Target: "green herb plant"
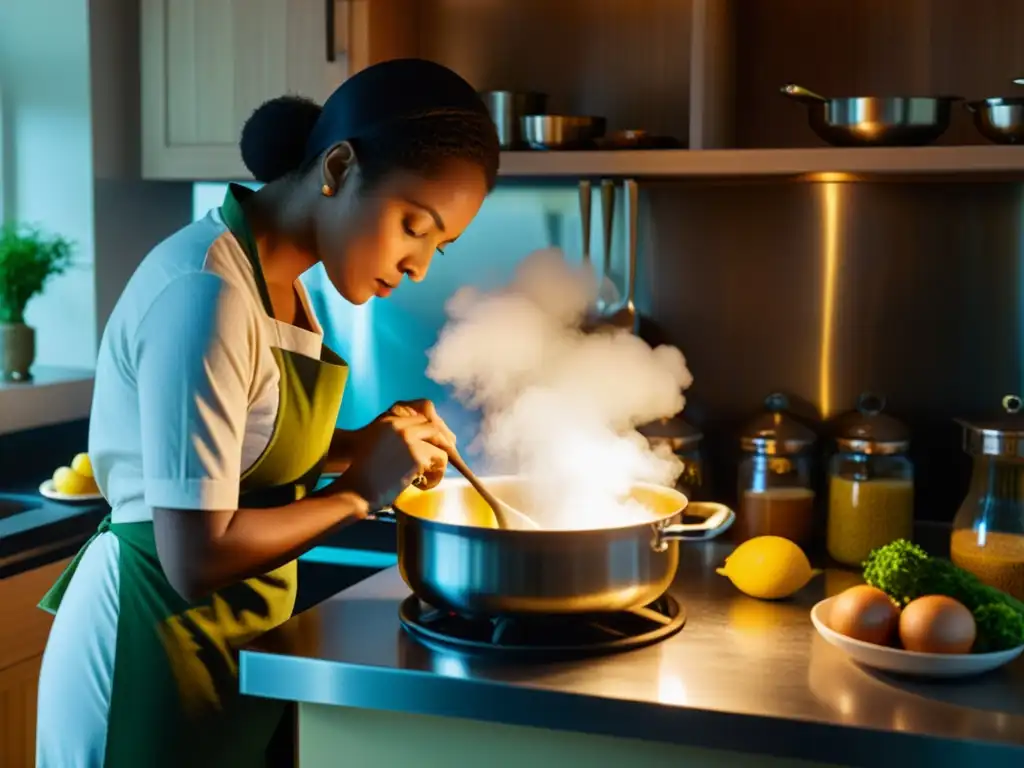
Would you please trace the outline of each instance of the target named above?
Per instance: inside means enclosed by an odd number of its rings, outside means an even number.
[[[64,273],[71,264],[73,247],[71,242],[59,236],[46,237],[39,229],[11,223],[0,226],[0,324],[24,324],[24,312],[29,301],[42,290],[51,277]]]

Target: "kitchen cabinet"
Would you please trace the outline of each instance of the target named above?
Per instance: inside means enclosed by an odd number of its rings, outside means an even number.
[[[1024,152],[1019,147],[990,145],[974,128],[967,110],[955,104],[952,125],[933,147],[843,149],[827,147],[808,127],[806,107],[779,95],[780,86],[795,81],[826,95],[954,93],[969,98],[1024,94],[1010,79],[1024,71],[1024,50],[1015,37],[1024,9],[1019,0],[971,0],[884,2],[877,0],[813,3],[802,0],[558,0],[332,0],[338,57],[327,62],[324,0],[142,0],[143,170],[149,179],[249,179],[238,155],[237,138],[245,117],[264,99],[292,90],[321,100],[347,76],[370,63],[397,56],[416,55],[452,67],[478,88],[546,92],[549,113],[605,115],[610,130],[639,129],[679,139],[689,149],[605,152],[506,152],[502,156],[501,175],[517,177],[613,176],[638,178],[774,176],[820,178],[822,174],[899,177],[924,174],[973,179],[995,175],[1024,176]]]
[[[142,176],[151,179],[249,179],[237,148],[241,126],[254,109],[268,99],[291,92],[322,102],[342,80],[369,63],[401,55],[410,31],[397,22],[416,0],[141,0],[141,72]]]
[[[0,764],[6,768],[32,768],[35,764],[35,735],[38,679],[42,658],[41,653],[0,671]]]
[[[489,0],[313,0],[141,0],[142,135],[143,176],[150,179],[245,180],[251,178],[241,161],[236,143],[244,120],[262,101],[292,91],[321,101],[349,75],[372,63],[400,56],[420,56],[452,67],[481,90],[504,88],[547,91],[551,110],[608,116],[611,128],[643,128],[682,139],[707,133],[700,128],[691,131],[690,80],[690,41],[693,10],[715,0]],[[337,61],[327,62],[327,8],[333,8]]]
[[[35,760],[36,697],[39,671],[52,617],[37,607],[38,602],[70,561],[69,558],[0,581],[0,765],[4,768],[33,768]]]

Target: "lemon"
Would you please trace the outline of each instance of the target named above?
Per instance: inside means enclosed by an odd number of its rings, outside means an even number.
[[[799,546],[785,538],[774,536],[763,536],[748,540],[737,547],[716,572],[728,578],[739,590],[752,597],[763,599],[781,599],[791,596],[805,586],[819,571],[812,569],[806,556]]]
[[[94,480],[79,473],[70,467],[59,467],[54,473],[53,478],[54,488],[57,492],[70,495],[79,495],[95,493],[97,488]]]
[[[89,478],[93,478],[94,474],[89,455],[86,453],[78,453],[73,459],[70,466],[74,471],[83,476]]]

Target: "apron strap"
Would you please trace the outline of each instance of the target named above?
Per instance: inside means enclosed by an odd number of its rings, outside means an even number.
[[[38,607],[52,614],[56,615],[65,593],[74,575],[85,552],[97,536],[110,531],[111,517],[109,513],[100,523],[96,530],[78,551],[72,560],[60,575],[56,581],[39,602]]]
[[[253,194],[252,190],[248,189],[237,184],[230,184],[224,200],[220,209],[221,218],[232,234],[238,241],[246,255],[253,271],[254,277],[266,314],[273,319],[274,315],[268,287],[258,256],[258,250],[244,214],[241,201]]]

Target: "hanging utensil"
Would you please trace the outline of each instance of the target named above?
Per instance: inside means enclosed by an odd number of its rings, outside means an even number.
[[[590,180],[581,180],[579,183],[579,201],[582,231],[582,261],[587,265],[590,261],[591,209],[592,189]]]
[[[638,320],[634,302],[637,266],[638,210],[639,205],[638,186],[636,180],[626,180],[624,184],[626,195],[627,216],[628,262],[626,293],[626,299],[619,307],[602,318],[601,324],[614,329],[623,329],[635,334],[638,329]]]
[[[615,209],[615,199],[616,193],[614,180],[606,179],[601,181],[602,230],[603,234],[603,262],[600,287],[597,305],[599,312],[603,312],[618,301],[618,294],[611,276],[611,257],[613,245],[613,229]]]

